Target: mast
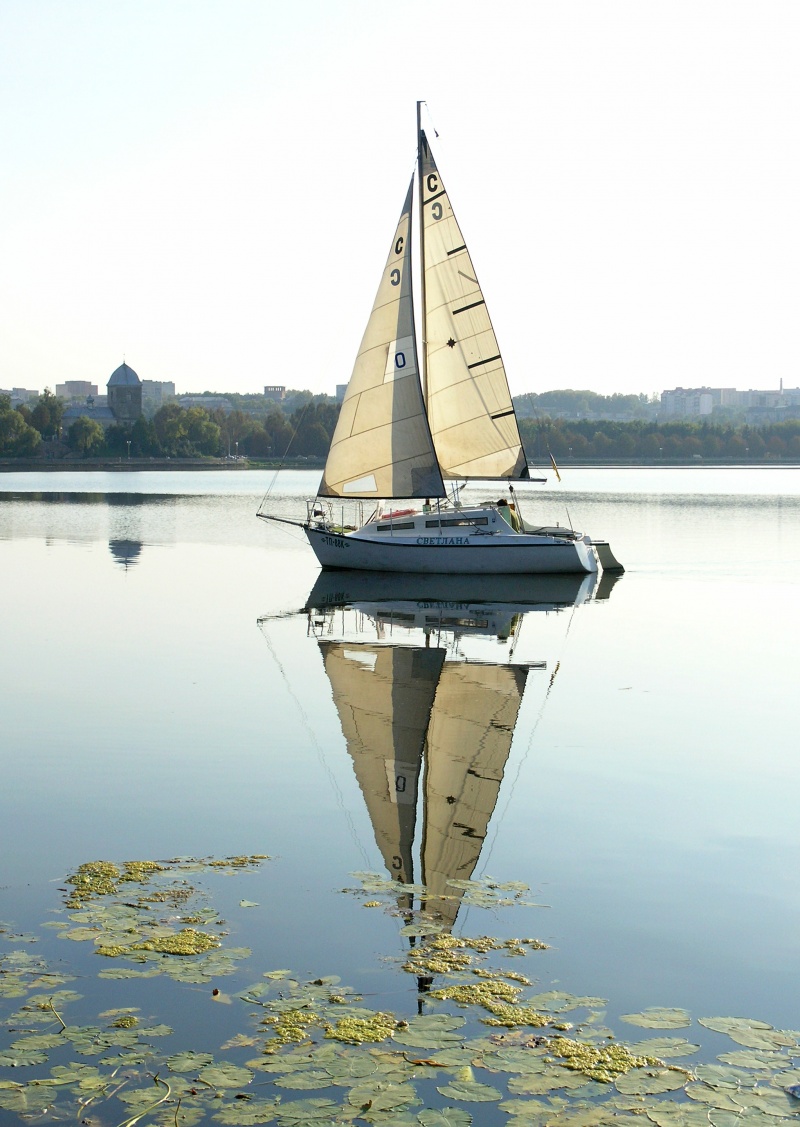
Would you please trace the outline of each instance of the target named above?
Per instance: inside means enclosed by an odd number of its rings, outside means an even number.
[[[422,142],[421,113],[422,101],[416,101],[417,110],[418,192],[419,224],[419,257],[421,313],[421,383],[423,402],[427,415],[428,401],[427,358],[427,333],[424,243],[424,213],[422,163]]]

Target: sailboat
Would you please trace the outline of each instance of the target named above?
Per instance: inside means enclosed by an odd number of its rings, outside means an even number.
[[[599,567],[621,570],[608,545],[567,527],[530,523],[522,515],[513,482],[531,480],[502,358],[475,269],[421,122],[421,102],[417,108],[421,347],[417,341],[412,263],[414,175],[409,185],[370,316],[343,401],[317,497],[307,503],[306,520],[300,523],[322,567],[384,572],[478,574],[594,573]],[[511,496],[466,505],[461,499],[461,487],[472,481],[505,483]],[[264,503],[258,513],[263,519],[287,521],[264,510]],[[346,514],[343,502],[354,502]]]

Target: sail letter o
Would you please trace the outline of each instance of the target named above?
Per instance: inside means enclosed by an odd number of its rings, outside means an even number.
[[[391,284],[394,286],[398,286],[400,283],[401,277],[399,269],[394,268],[391,272],[390,277]]]
[[[403,352],[397,352],[395,355],[395,364],[397,368],[404,368],[406,364],[405,356]]]

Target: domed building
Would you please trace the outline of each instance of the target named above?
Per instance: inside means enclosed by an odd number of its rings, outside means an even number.
[[[107,404],[115,419],[119,423],[134,423],[142,414],[142,383],[136,372],[124,362],[111,375],[107,384]]]

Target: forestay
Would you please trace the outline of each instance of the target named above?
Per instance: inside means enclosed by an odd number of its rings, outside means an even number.
[[[420,167],[423,221],[423,262],[425,293],[426,392],[428,419],[443,478],[521,479],[529,476],[502,358],[472,262],[424,133],[420,133]]]
[[[421,391],[414,322],[411,263],[411,236],[412,180],[338,420],[319,492],[321,496],[381,498],[416,498],[445,496],[445,490],[435,456]]]

